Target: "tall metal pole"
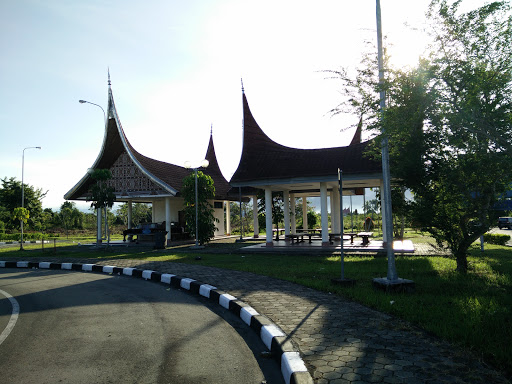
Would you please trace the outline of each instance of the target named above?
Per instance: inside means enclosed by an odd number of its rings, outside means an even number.
[[[198,247],[198,187],[197,172],[197,168],[194,169],[195,173],[195,206],[196,226],[196,231],[195,242],[195,246]]]
[[[84,104],[82,103],[86,103],[97,106],[98,107],[103,111],[104,117],[104,122],[106,125],[106,114],[104,109],[99,105],[95,103],[90,102],[85,100],[79,100],[79,103]]]
[[[97,245],[100,245],[102,240],[103,227],[101,222],[102,220],[102,215],[101,208],[97,208]],[[79,103],[82,104],[86,103],[89,104],[99,107],[102,111],[104,116],[104,124],[106,130],[107,120],[105,110],[99,104],[93,103],[89,101],[83,100],[79,100]],[[107,241],[107,208],[105,208],[105,238]],[[90,172],[91,174],[93,170],[91,168]],[[110,76],[109,78],[109,86],[110,84]]]
[[[384,241],[386,249],[388,263],[387,272],[387,279],[391,281],[396,281],[398,277],[395,264],[395,258],[393,248],[393,231],[390,176],[388,140],[387,133],[383,129],[382,136],[382,160],[383,182],[384,214],[383,221],[385,221],[386,231]],[[376,0],[377,35],[378,45],[378,58],[379,74],[381,122],[383,121],[383,116],[386,105],[385,99],[384,80],[383,49],[380,0]]]
[[[26,149],[41,149],[41,147],[27,147],[23,149],[22,154],[22,199],[21,204],[22,202],[22,208],[24,208],[24,153]],[[23,245],[24,241],[23,237],[24,233],[24,222],[23,218],[20,220],[21,224],[21,235],[20,250],[24,250]]]
[[[244,218],[242,211],[242,198],[241,187],[239,187],[239,198],[240,216],[241,226],[240,237],[240,241],[243,241],[243,216]]]
[[[338,169],[339,194],[340,196],[340,226],[341,248],[340,250],[341,254],[341,280],[345,280],[344,273],[344,242],[343,244],[344,238],[344,228],[343,205],[343,189],[342,170]]]

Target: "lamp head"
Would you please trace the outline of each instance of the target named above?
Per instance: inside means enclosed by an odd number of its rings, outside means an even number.
[[[190,169],[191,168],[191,164],[190,161],[185,161],[184,166],[186,169]]]
[[[206,168],[209,166],[209,161],[205,159],[205,161],[204,159],[201,163],[201,167]]]

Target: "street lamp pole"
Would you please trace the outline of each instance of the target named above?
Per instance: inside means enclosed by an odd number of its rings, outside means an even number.
[[[387,278],[373,278],[373,287],[387,291],[403,291],[410,292],[414,290],[414,281],[399,278],[397,272],[395,262],[395,256],[393,248],[393,226],[392,213],[391,190],[391,181],[389,161],[388,134],[383,126],[382,135],[382,161],[383,183],[383,225],[386,229],[383,240],[386,245],[387,261]],[[382,36],[382,28],[380,0],[376,0],[377,38],[378,50],[379,83],[381,88],[380,93],[380,105],[381,123],[384,118],[384,113],[386,106],[386,94],[383,87],[384,81],[383,47]]]
[[[98,246],[101,242],[102,238],[102,234],[101,213],[101,208],[98,208],[97,211],[97,244]],[[82,99],[78,102],[82,104],[87,103],[98,107],[102,110],[104,117],[104,124],[106,127],[106,123],[107,123],[105,110],[98,104],[83,100]],[[107,237],[107,217],[106,215],[105,222],[105,240]],[[107,214],[106,212],[105,210],[105,214]]]
[[[195,248],[200,248],[198,241],[198,181],[197,174],[198,168],[207,168],[209,164],[209,161],[205,159],[201,163],[201,165],[192,168],[190,162],[185,162],[185,168],[190,169],[191,167],[194,171],[195,177],[195,223],[196,227],[195,240]]]
[[[24,153],[26,149],[41,149],[41,147],[37,146],[39,147],[27,147],[23,149],[22,154],[22,199],[21,204],[22,202],[22,207],[24,210]],[[21,235],[20,250],[23,250],[23,241],[24,243],[23,237],[24,232],[23,234],[24,226],[23,228],[24,221],[22,217],[20,221],[21,223]]]
[[[384,241],[386,245],[386,249],[388,265],[387,272],[387,279],[390,281],[396,281],[398,278],[395,263],[395,259],[393,247],[393,231],[391,195],[391,188],[389,162],[389,158],[388,139],[387,132],[383,131],[382,148],[383,189],[384,211],[383,223],[385,221],[386,231]],[[376,0],[377,33],[378,51],[379,83],[381,87],[380,94],[381,121],[383,118],[383,114],[386,107],[386,96],[384,88],[383,90],[384,78],[383,51],[382,40],[382,34],[381,13],[380,0]]]
[[[86,103],[97,106],[98,107],[103,111],[104,117],[104,123],[106,123],[106,114],[103,108],[99,105],[95,103],[90,102],[85,100],[79,100],[79,103],[83,104]]]

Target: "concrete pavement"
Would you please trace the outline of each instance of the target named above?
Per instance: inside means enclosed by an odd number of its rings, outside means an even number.
[[[85,264],[112,265],[124,268],[134,268],[182,276],[215,286],[249,305],[275,323],[299,349],[304,362],[315,383],[319,384],[360,383],[509,383],[502,375],[463,351],[395,318],[339,297],[280,280],[248,273],[187,264],[120,259],[104,260],[79,260],[46,258],[39,261],[80,263]]]

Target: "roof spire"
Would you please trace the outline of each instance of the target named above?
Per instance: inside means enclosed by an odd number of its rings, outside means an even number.
[[[241,78],[242,93],[244,93],[243,79]]]
[[[211,126],[210,135],[214,134],[213,133],[213,125],[211,122]]]
[[[361,142],[362,129],[363,121],[363,115],[361,115],[360,118],[359,122],[356,129],[355,133],[351,142],[350,145],[360,144]]]
[[[109,66],[108,68],[108,85],[110,88],[111,84],[110,75]]]

